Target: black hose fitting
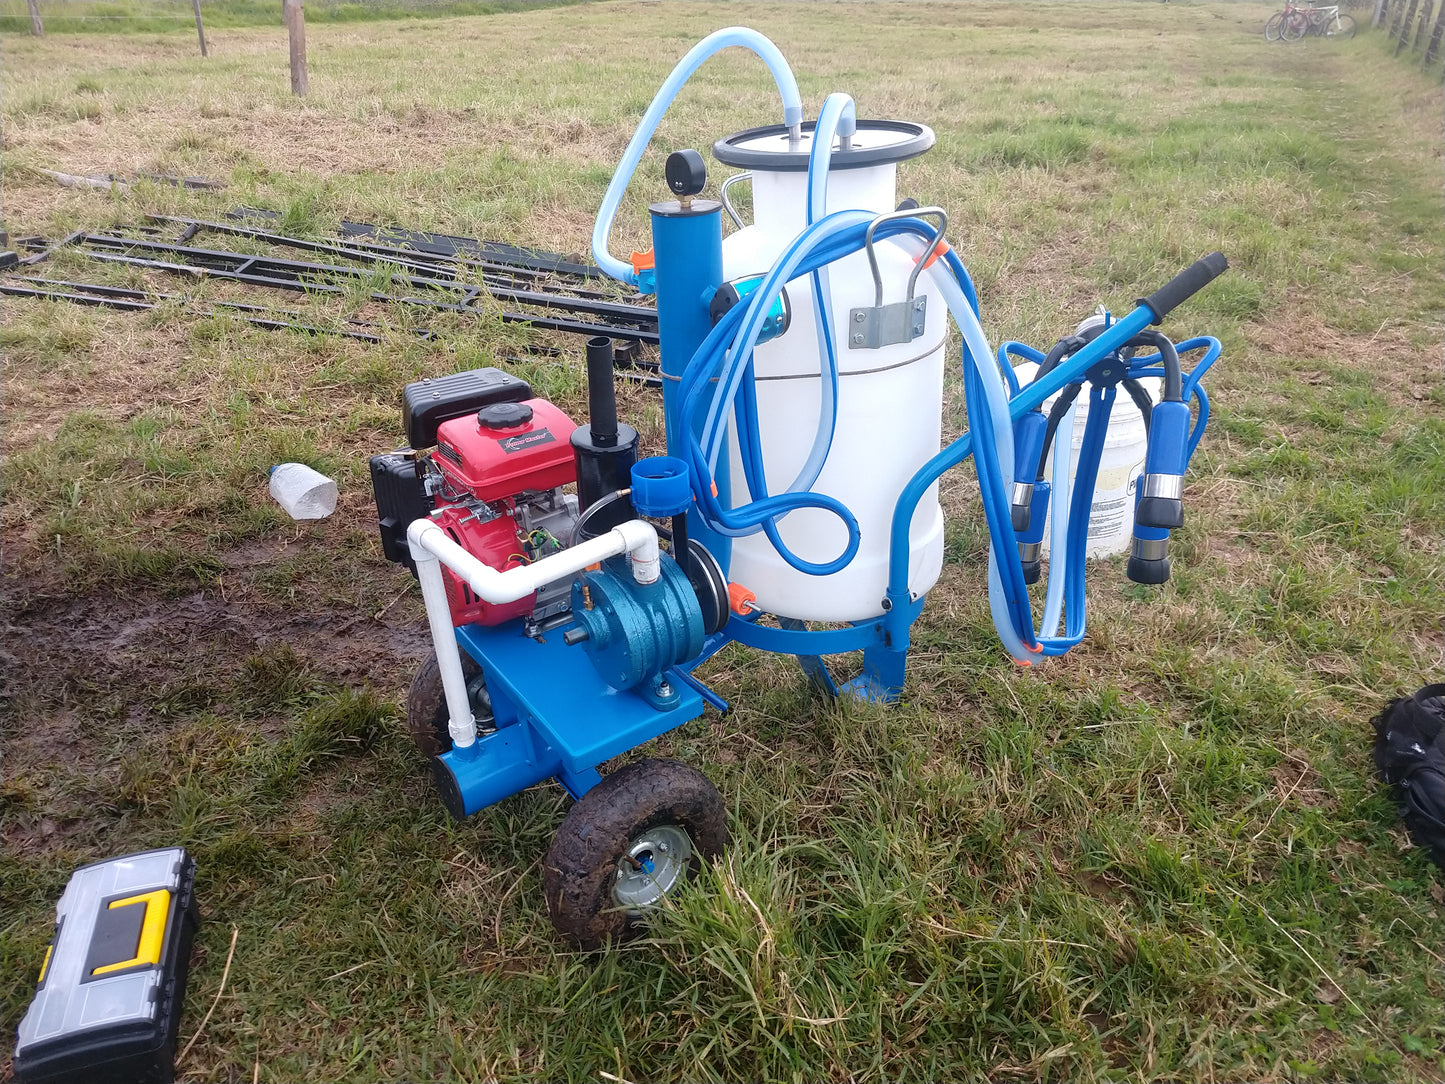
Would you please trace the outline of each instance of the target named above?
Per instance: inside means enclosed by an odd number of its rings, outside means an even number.
[[[1126,575],[1130,581],[1144,585],[1158,585],[1168,582],[1171,573],[1170,562],[1167,555],[1168,539],[1141,539],[1137,534],[1133,537],[1131,552],[1126,568]]]

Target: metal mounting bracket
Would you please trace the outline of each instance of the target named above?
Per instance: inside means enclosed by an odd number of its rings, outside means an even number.
[[[923,296],[876,307],[850,309],[849,347],[853,349],[876,349],[909,341],[922,335],[925,325],[927,297]]]
[[[895,344],[909,342],[925,333],[927,296],[915,296],[915,289],[920,273],[943,248],[948,218],[941,208],[929,207],[897,211],[878,216],[871,222],[865,235],[865,245],[875,285],[875,306],[850,309],[848,339],[849,349],[878,349]],[[938,230],[916,262],[908,280],[906,297],[902,302],[883,304],[883,285],[874,244],[874,232],[880,224],[893,220],[934,216],[939,222]]]

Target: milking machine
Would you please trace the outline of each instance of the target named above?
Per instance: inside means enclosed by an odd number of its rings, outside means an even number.
[[[437,654],[420,669],[408,699],[408,722],[448,810],[460,819],[549,777],[577,798],[544,863],[544,886],[553,923],[584,946],[624,935],[727,838],[722,798],[701,773],[671,760],[642,760],[602,778],[598,765],[727,702],[693,673],[728,642],[798,657],[810,679],[831,693],[889,704],[902,693],[911,629],[942,569],[945,531],[937,484],[946,470],[973,456],[990,537],[988,588],[994,623],[1007,651],[1024,666],[1066,651],[1085,635],[1084,561],[1098,467],[1119,387],[1141,413],[1148,447],[1134,494],[1130,579],[1159,584],[1169,578],[1168,535],[1182,525],[1183,476],[1209,417],[1201,378],[1221,352],[1217,339],[1198,337],[1176,344],[1151,327],[1227,267],[1223,255],[1211,253],[1118,318],[1102,310],[1044,353],[1012,341],[991,352],[968,271],[947,239],[947,212],[896,199],[896,167],[933,147],[934,133],[921,123],[860,118],[846,94],[828,96],[816,121],[805,123],[796,81],[775,45],[754,31],[734,27],[706,37],[677,65],[642,118],[606,193],[593,234],[594,259],[607,274],[657,298],[667,455],[638,459],[638,433],[617,418],[609,340],[588,342],[589,420],[580,426],[514,376],[492,368],[408,385],[403,400],[408,449],[371,460],[385,555],[413,569],[420,583]],[[688,149],[666,159],[667,198],[650,205],[653,249],[623,262],[608,251],[612,222],[646,146],[673,97],[706,58],[731,45],[750,49],[767,64],[783,100],[782,124],[740,131],[713,144],[713,157],[736,170],[709,200],[703,156]],[[969,431],[940,450],[945,360],[951,326],[960,331]],[[861,650],[860,672],[838,683],[824,658]],[[745,225],[727,193],[743,181],[752,185],[752,222]],[[1089,405],[1076,464],[1069,454],[1079,400]],[[1042,623],[1036,626],[1029,585],[1044,579]],[[1037,365],[1027,381],[1014,372],[1011,358]]]

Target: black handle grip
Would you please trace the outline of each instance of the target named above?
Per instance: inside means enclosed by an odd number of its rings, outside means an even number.
[[[1138,304],[1148,306],[1154,315],[1151,323],[1156,325],[1162,322],[1167,314],[1227,269],[1229,264],[1223,254],[1216,251],[1198,260],[1149,296],[1138,300]]]

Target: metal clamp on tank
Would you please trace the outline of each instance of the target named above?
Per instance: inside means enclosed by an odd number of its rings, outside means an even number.
[[[921,272],[943,248],[943,241],[948,222],[947,212],[937,206],[892,212],[878,216],[869,226],[865,235],[865,245],[875,285],[875,306],[851,309],[848,340],[850,349],[880,349],[887,346],[911,341],[925,333],[927,296],[915,296],[915,287]],[[915,264],[908,281],[906,296],[903,301],[884,305],[883,300],[883,285],[874,244],[874,232],[880,224],[898,219],[937,217],[940,225],[931,243]]]
[[[744,181],[752,182],[753,176],[752,171],[744,171],[730,176],[721,183],[719,190],[719,198],[725,210],[738,230],[747,228],[736,208],[728,197],[728,189],[737,183]]]

